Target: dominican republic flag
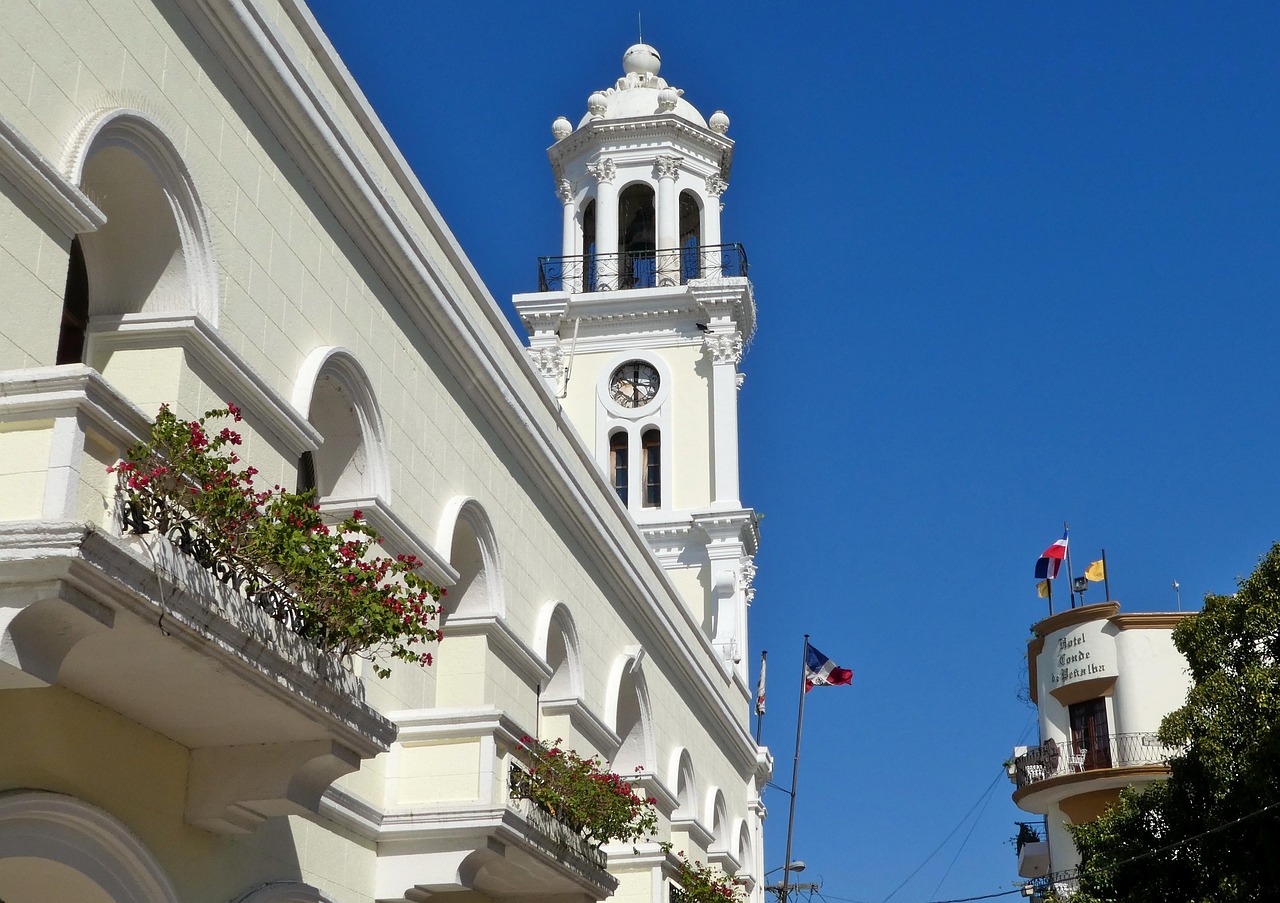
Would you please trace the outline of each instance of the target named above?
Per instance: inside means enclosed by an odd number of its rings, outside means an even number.
[[[1048,548],[1044,552],[1037,562],[1035,568],[1035,580],[1056,579],[1063,560],[1067,554],[1068,540],[1068,533],[1064,530],[1063,537]]]
[[[816,686],[831,686],[850,685],[853,675],[852,670],[839,667],[813,646],[807,644],[806,648],[805,669],[805,693]]]

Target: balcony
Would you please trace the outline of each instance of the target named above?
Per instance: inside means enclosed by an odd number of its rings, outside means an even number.
[[[509,805],[519,813],[536,832],[535,841],[539,841],[554,857],[588,875],[592,869],[603,872],[607,867],[607,857],[602,850],[589,844],[583,837],[581,829],[528,798],[528,786],[532,779],[528,772],[516,762],[510,764],[509,785]]]
[[[323,793],[335,779],[389,748],[397,727],[366,704],[360,677],[295,633],[270,607],[272,594],[256,594],[200,564],[191,551],[165,537],[120,535],[113,480],[104,469],[147,432],[148,419],[95,370],[70,366],[0,373],[0,449],[10,452],[0,464],[0,484],[9,489],[0,516],[0,690],[57,687],[87,699],[189,750],[186,821],[219,834],[248,833],[269,816],[314,812]]]
[[[576,293],[678,286],[696,279],[732,277],[746,277],[748,273],[748,260],[741,244],[723,244],[710,246],[622,252],[618,253],[539,258],[539,291]]]
[[[1114,734],[1092,750],[1083,747],[1073,748],[1050,739],[1040,746],[1028,748],[1013,758],[1011,779],[1019,789],[1038,782],[1062,776],[1107,769],[1164,764],[1179,751],[1161,743],[1155,733]]]

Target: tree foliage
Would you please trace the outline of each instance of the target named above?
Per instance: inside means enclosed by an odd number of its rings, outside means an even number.
[[[1280,543],[1273,547],[1234,595],[1206,595],[1203,611],[1182,621],[1174,631],[1174,643],[1187,660],[1192,683],[1186,703],[1163,719],[1159,740],[1183,751],[1170,762],[1171,778],[1138,792],[1130,790],[1096,822],[1071,828],[1082,859],[1080,901],[1211,901],[1215,903],[1273,900],[1280,894],[1280,685]]]

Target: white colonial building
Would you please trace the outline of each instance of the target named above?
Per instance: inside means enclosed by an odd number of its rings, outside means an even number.
[[[1170,750],[1158,741],[1157,732],[1164,716],[1184,703],[1190,682],[1185,659],[1172,643],[1172,629],[1189,613],[1121,613],[1119,602],[1111,601],[1068,609],[1036,623],[1027,650],[1030,698],[1038,707],[1040,745],[1015,748],[1007,771],[1016,788],[1012,799],[1021,809],[1044,817],[1045,830],[1038,841],[1019,844],[1019,875],[1032,879],[1071,874],[1080,860],[1066,825],[1091,822],[1129,786],[1139,787],[1167,777]]]
[[[0,892],[4,903],[483,901],[665,903],[677,861],[656,842],[593,850],[510,790],[523,736],[536,735],[603,756],[659,802],[659,838],[734,875],[753,901],[763,899],[762,793],[771,761],[748,733],[747,614],[758,531],[738,488],[736,409],[741,352],[754,328],[754,303],[741,248],[721,243],[719,215],[733,149],[722,112],[705,119],[657,75],[657,52],[640,44],[628,51],[624,78],[591,98],[579,127],[557,120],[551,156],[563,204],[562,254],[543,262],[544,286],[515,302],[533,338],[523,347],[301,0],[14,0],[0,18]],[[144,434],[161,403],[191,417],[228,400],[244,409],[245,456],[271,483],[315,485],[327,515],[361,511],[395,553],[416,554],[449,593],[433,667],[396,666],[389,678],[323,655],[163,537],[131,535],[107,467]]]

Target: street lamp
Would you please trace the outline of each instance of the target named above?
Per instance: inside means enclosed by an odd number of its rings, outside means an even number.
[[[780,866],[766,872],[765,877],[784,868],[788,871],[796,873],[804,871],[806,867],[806,862],[799,860],[795,860],[784,866]]]
[[[774,893],[778,903],[787,903],[787,898],[791,890],[800,889],[797,885],[789,883],[790,875],[786,873],[782,882],[764,886],[765,890]],[[794,860],[784,866],[780,866],[766,872],[764,878],[775,872],[784,870],[788,873],[798,873],[804,871],[806,863],[800,860]]]

